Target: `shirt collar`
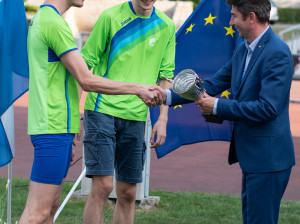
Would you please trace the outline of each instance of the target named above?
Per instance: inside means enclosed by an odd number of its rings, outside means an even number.
[[[41,5],[40,8],[46,7],[50,7],[53,8],[60,16],[60,14],[56,8],[52,5],[48,4],[44,4],[46,5]]]
[[[133,7],[132,2],[133,1],[129,1],[128,3],[133,13],[138,16],[143,18],[147,18],[144,16],[137,15]],[[153,10],[151,15],[148,17],[152,17],[154,15],[155,11],[155,7],[153,5]]]
[[[252,53],[257,45],[259,41],[265,33],[269,28],[269,26],[253,41],[250,45],[249,45],[248,41],[245,41],[245,45],[249,52],[250,51]]]

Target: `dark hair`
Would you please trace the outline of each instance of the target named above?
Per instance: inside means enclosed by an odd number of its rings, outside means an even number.
[[[235,6],[239,9],[237,10],[242,13],[244,20],[248,16],[250,12],[254,12],[261,23],[264,23],[269,22],[269,21],[271,6],[270,0],[227,0],[226,3],[230,6]]]
[[[299,65],[299,60],[298,56],[294,55],[293,54],[293,58],[294,68],[298,63]]]

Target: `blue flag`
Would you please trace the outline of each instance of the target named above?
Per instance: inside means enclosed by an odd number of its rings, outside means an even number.
[[[6,122],[3,122],[4,116],[7,110],[12,104],[17,99],[25,92],[28,90],[28,82],[29,74],[27,52],[27,25],[24,4],[24,0],[0,0],[0,167],[5,165],[10,162],[13,157],[13,153],[9,143],[9,140],[7,136],[7,128],[13,128],[13,125],[5,126]]]
[[[198,6],[176,34],[176,43],[175,75],[185,69],[193,69],[199,76],[202,80],[213,75],[218,69],[231,59],[233,52],[239,41],[239,37],[237,32],[229,23],[231,15],[231,7],[226,4],[226,0],[202,0]],[[201,111],[192,103],[190,104],[180,105],[169,108],[169,118],[167,126],[167,136],[165,144],[156,149],[157,157],[160,158],[172,151],[183,145],[191,144],[199,142],[217,140],[229,141],[232,133],[232,125],[230,121],[225,121],[221,124],[205,122],[205,119],[201,115]],[[150,110],[152,125],[156,122],[159,115],[159,107]],[[227,98],[231,98],[229,89],[216,97]]]

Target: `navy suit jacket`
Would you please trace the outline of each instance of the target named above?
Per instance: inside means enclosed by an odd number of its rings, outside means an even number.
[[[228,120],[233,121],[233,131],[228,159],[230,164],[239,161],[241,169],[245,172],[272,172],[287,169],[295,164],[294,147],[290,129],[289,112],[289,100],[290,88],[294,69],[292,55],[287,45],[275,35],[270,26],[258,43],[253,53],[243,79],[241,81],[247,52],[244,42],[236,49],[231,60],[224,65],[213,77],[209,78],[204,81],[204,86],[208,94],[214,96],[219,94],[227,89],[231,88],[233,100],[219,99],[217,107],[217,116],[218,120]],[[172,94],[175,100],[174,104],[184,103],[183,99],[180,100]],[[187,103],[192,101],[184,101]]]

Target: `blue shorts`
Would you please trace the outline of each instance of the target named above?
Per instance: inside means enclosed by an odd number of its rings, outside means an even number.
[[[90,111],[84,111],[84,121],[85,135],[83,140],[84,146],[85,164],[87,169],[86,174],[87,177],[91,177],[94,175],[113,176],[115,172],[116,179],[128,183],[141,183],[145,157],[145,122],[141,121],[136,121],[126,120],[109,115],[98,112]]]
[[[31,135],[31,140],[34,147],[34,160],[30,180],[35,182],[47,184],[61,185],[62,181],[66,176],[69,168],[72,155],[72,142],[75,136],[74,134],[44,134],[40,135]]]

